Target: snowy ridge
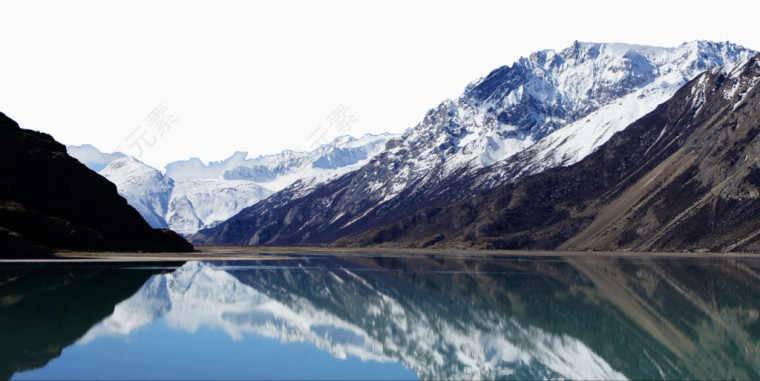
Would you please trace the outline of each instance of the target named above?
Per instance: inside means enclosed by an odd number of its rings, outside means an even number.
[[[78,159],[81,162],[94,171],[99,172],[109,164],[112,161],[126,156],[123,154],[118,152],[112,153],[103,153],[93,146],[88,144],[77,146],[67,146],[67,153],[71,156]]]
[[[402,136],[394,149],[389,151],[383,158],[402,167],[394,179],[377,179],[369,188],[383,193],[376,199],[389,200],[413,184],[437,182],[463,170],[472,171],[501,162],[530,147],[535,153],[535,158],[528,162],[523,173],[534,173],[554,166],[572,164],[589,154],[613,135],[672,96],[679,88],[705,70],[748,59],[754,52],[734,44],[695,41],[673,48],[665,48],[623,44],[578,43],[560,52],[545,50],[521,59],[510,67],[504,66],[468,86],[463,95],[455,101],[448,100],[429,112],[419,125]]]
[[[571,337],[554,335],[535,327],[526,327],[511,319],[495,317],[492,313],[476,313],[468,320],[429,319],[427,314],[379,291],[358,275],[348,270],[329,271],[325,269],[313,279],[322,279],[324,289],[316,290],[321,295],[333,295],[338,298],[354,295],[354,301],[365,315],[356,317],[362,322],[347,321],[301,296],[290,294],[275,298],[266,291],[283,289],[276,284],[261,283],[261,289],[243,283],[222,268],[196,262],[190,262],[170,274],[153,276],[134,296],[116,306],[113,314],[92,328],[78,343],[84,345],[102,336],[126,336],[162,316],[169,327],[193,332],[202,326],[221,329],[235,340],[244,339],[245,334],[254,334],[278,339],[282,342],[307,342],[339,358],[355,356],[363,360],[382,361],[400,361],[423,378],[445,379],[484,378],[503,377],[526,369],[544,377],[584,379],[625,379],[624,375],[614,370],[601,358],[583,343]],[[303,269],[307,274],[315,270]]]
[[[231,180],[249,180],[274,191],[280,190],[300,179],[330,179],[338,175],[345,174],[362,166],[385,148],[385,143],[396,135],[389,134],[372,135],[368,134],[360,138],[342,136],[309,152],[284,151],[280,154],[248,158],[248,152],[237,152],[226,160],[204,164],[197,158],[170,163],[166,167],[166,174],[176,180],[221,178]]]
[[[650,50],[643,50],[645,57],[650,60],[657,69],[656,76],[649,84],[602,107],[583,118],[547,136],[529,149],[527,154],[532,157],[520,174],[534,174],[551,167],[571,165],[579,161],[588,155],[614,135],[636,120],[642,117],[670,98],[687,82],[711,67],[725,67],[732,68],[752,56],[754,52],[729,44],[721,44],[696,41],[684,44],[674,49],[657,48]]]

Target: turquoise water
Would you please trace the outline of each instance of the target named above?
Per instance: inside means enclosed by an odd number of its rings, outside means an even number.
[[[558,378],[589,379],[760,378],[760,261],[745,259],[702,259],[479,257],[430,257],[363,257],[301,256],[285,260],[189,263],[163,266],[120,265],[114,266],[59,265],[6,267],[0,273],[0,378],[25,379],[532,379]]]

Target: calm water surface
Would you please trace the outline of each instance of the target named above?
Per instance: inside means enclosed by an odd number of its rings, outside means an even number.
[[[607,379],[760,378],[760,261],[747,259],[701,259],[480,257],[349,257],[308,256],[285,260],[232,262],[189,262],[181,266],[93,265],[22,266],[0,268],[0,379],[445,379]]]

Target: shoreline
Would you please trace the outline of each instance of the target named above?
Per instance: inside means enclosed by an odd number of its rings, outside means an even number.
[[[754,253],[675,252],[624,252],[528,250],[476,250],[454,249],[409,249],[387,248],[357,248],[310,246],[197,246],[195,252],[181,253],[113,252],[57,251],[52,257],[0,259],[0,264],[69,263],[125,263],[129,262],[140,263],[167,262],[248,260],[252,261],[289,259],[307,256],[387,256],[473,258],[480,257],[548,257],[573,258],[674,258],[694,259],[698,258],[727,259],[760,259],[760,254]]]

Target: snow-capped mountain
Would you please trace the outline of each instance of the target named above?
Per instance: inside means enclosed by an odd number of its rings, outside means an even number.
[[[615,135],[591,154],[573,165],[553,169],[481,192],[477,197],[428,211],[421,211],[407,219],[342,240],[342,245],[434,246],[440,248],[459,248],[472,247],[501,249],[672,252],[760,252],[760,180],[760,162],[758,152],[760,145],[760,53],[747,60],[722,66],[706,71],[677,91],[674,96]]]
[[[123,157],[110,162],[100,173],[116,185],[119,192],[146,220],[153,227],[169,228],[181,234],[190,234],[201,228],[212,227],[227,219],[241,210],[270,195],[272,192],[250,181],[215,179],[185,180],[177,181],[166,176],[159,171],[131,157]]]
[[[233,216],[243,209],[269,196],[275,190],[280,189],[296,181],[314,186],[361,167],[385,148],[385,143],[396,135],[384,134],[380,135],[366,135],[360,138],[343,136],[310,152],[285,151],[280,154],[248,159],[246,152],[237,152],[226,160],[204,164],[198,158],[167,164],[166,174],[133,158],[119,153],[105,154],[90,146],[67,147],[70,154],[117,185],[119,192],[146,220],[154,228],[169,228],[181,234],[192,234],[200,229],[213,227]]]
[[[696,41],[673,48],[664,48],[621,44],[577,43],[559,52],[544,50],[493,71],[487,76],[469,85],[458,99],[445,101],[427,113],[418,125],[388,142],[387,149],[357,171],[316,187],[299,182],[242,212],[216,230],[201,231],[194,239],[196,243],[229,244],[263,244],[322,243],[402,219],[422,207],[439,206],[470,197],[478,190],[513,181],[522,175],[576,162],[592,152],[613,135],[669,98],[690,79],[710,68],[747,59],[754,53],[736,44]]]
[[[549,168],[574,164],[590,154],[615,134],[653,110],[660,104],[669,99],[687,82],[708,69],[745,61],[752,56],[754,52],[731,43],[717,43],[702,41],[694,41],[672,49],[639,47],[653,64],[657,74],[648,84],[610,102],[558,131],[550,134],[517,155],[512,156],[486,171],[482,171],[483,177],[498,178],[486,183],[489,187],[507,181],[512,181],[524,175],[538,173]],[[619,44],[609,44],[612,49],[625,49],[629,45]]]
[[[126,336],[160,318],[171,328],[194,332],[200,327],[219,329],[238,341],[248,334],[274,338],[284,342],[307,342],[339,358],[354,356],[366,361],[399,361],[425,379],[474,379],[504,377],[518,373],[542,377],[582,379],[624,379],[625,375],[616,371],[603,359],[582,342],[570,336],[554,334],[533,326],[525,326],[512,319],[487,310],[472,309],[466,317],[451,316],[445,309],[437,316],[414,307],[374,287],[357,274],[347,269],[333,271],[298,268],[294,271],[323,279],[319,291],[333,296],[327,306],[302,296],[288,293],[282,284],[261,282],[262,288],[242,282],[232,273],[208,264],[190,262],[170,274],[155,275],[133,296],[115,307],[113,314],[92,328],[78,342],[84,346],[101,336]],[[339,316],[330,305],[343,298],[348,302],[361,304],[353,307],[365,313],[361,316]],[[289,277],[277,277],[282,281]]]

